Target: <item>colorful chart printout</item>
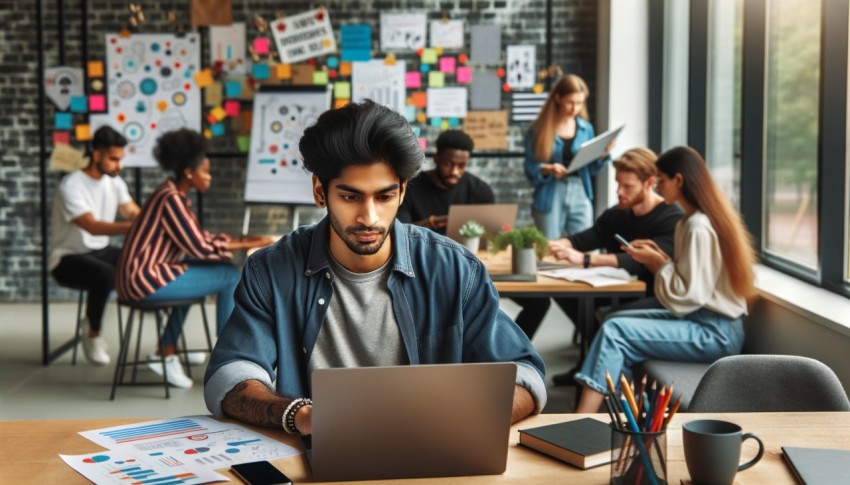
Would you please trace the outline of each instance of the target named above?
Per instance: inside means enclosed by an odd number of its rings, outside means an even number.
[[[352,83],[352,102],[359,102],[367,98],[392,109],[400,114],[404,114],[404,107],[406,96],[406,62],[397,60],[395,64],[386,64],[380,59],[367,62],[353,62]]]
[[[233,75],[231,74],[243,75],[247,73],[247,66],[245,58],[246,48],[246,32],[244,23],[235,23],[228,26],[223,26],[213,25],[209,27],[209,36],[211,65],[215,65],[218,61],[222,63],[222,70],[225,75]]]

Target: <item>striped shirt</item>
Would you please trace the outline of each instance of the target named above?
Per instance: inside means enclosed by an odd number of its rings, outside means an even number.
[[[116,288],[120,299],[142,300],[184,273],[188,266],[184,258],[202,260],[231,260],[233,254],[226,250],[230,237],[225,234],[213,235],[201,228],[191,207],[191,200],[179,190],[170,178],[160,186],[145,204],[132,226],[126,238],[116,270]]]

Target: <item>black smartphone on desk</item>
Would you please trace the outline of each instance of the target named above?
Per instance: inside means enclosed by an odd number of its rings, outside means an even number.
[[[231,470],[244,482],[250,485],[292,485],[291,480],[277,468],[267,461],[259,461],[255,462],[245,463],[231,466]]]

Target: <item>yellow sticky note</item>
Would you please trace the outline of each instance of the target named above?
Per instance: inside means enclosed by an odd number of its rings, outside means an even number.
[[[205,138],[210,139],[212,138],[212,134],[211,130],[207,128],[203,130],[203,134]]]
[[[538,83],[533,86],[533,92],[536,94],[540,94],[544,91],[544,87],[543,84]]]
[[[336,98],[334,102],[334,109],[342,108],[343,107],[350,103],[350,99],[346,98]]]
[[[429,87],[436,88],[440,88],[445,86],[445,73],[436,71],[430,71],[429,74]]]
[[[75,128],[75,136],[78,141],[86,141],[91,140],[90,124],[78,124]]]
[[[351,62],[347,61],[344,61],[340,63],[339,70],[341,76],[351,76],[352,68]]]
[[[279,64],[274,66],[275,77],[280,80],[287,80],[292,78],[292,72],[291,65],[287,63]]]
[[[424,123],[426,120],[426,114],[421,112],[417,114],[416,118],[417,122],[422,123]]]
[[[349,98],[351,97],[351,84],[348,82],[335,82],[334,85],[334,97],[338,99]]]
[[[104,66],[102,61],[87,61],[87,74],[89,78],[99,78],[104,76]]]
[[[217,106],[211,110],[210,114],[215,117],[216,120],[220,121],[224,119],[227,115],[226,111],[220,106]]]
[[[214,82],[212,71],[208,68],[198,72],[194,74],[194,78],[196,83],[199,88],[204,88],[208,86]]]
[[[323,70],[318,70],[313,72],[313,85],[328,85],[328,72]]]
[[[421,64],[433,64],[437,63],[438,55],[436,49],[431,48],[422,49],[423,51],[421,58]]]

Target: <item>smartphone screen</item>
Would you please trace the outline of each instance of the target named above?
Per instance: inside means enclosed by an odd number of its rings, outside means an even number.
[[[250,485],[289,485],[292,483],[290,479],[268,461],[259,461],[234,465],[230,468],[236,475],[246,483]]]
[[[633,248],[631,244],[624,238],[620,235],[615,233],[614,237],[619,243],[631,249]]]

